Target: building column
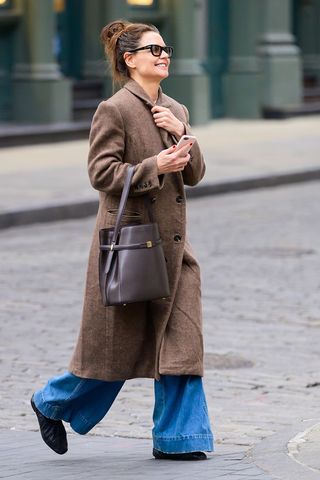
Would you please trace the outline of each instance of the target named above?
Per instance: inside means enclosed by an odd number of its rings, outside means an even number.
[[[259,94],[260,72],[256,49],[256,43],[259,30],[260,0],[229,0],[229,59],[227,71],[223,78],[224,84],[224,91],[225,113],[226,117],[251,118],[256,118],[260,116],[259,103]]]
[[[12,43],[13,45],[12,38],[13,36],[11,32],[3,32],[0,36],[0,51],[3,53],[0,56],[0,121],[7,121],[11,119],[11,103],[12,95],[11,80],[10,76],[11,72],[11,60],[13,52]]]
[[[301,49],[303,66],[303,71],[306,77],[308,86],[315,84],[316,85],[320,83],[320,37],[319,33],[320,29],[320,0],[313,0],[312,2],[304,3],[300,2],[296,4],[296,26],[298,43]]]
[[[118,0],[116,1],[102,1],[103,7],[102,13],[101,17],[102,21],[101,27],[98,33],[98,43],[100,31],[104,25],[106,25],[112,21],[119,19],[128,19],[128,5],[126,0]],[[104,82],[104,94],[106,98],[110,97],[114,92],[114,88],[112,78],[111,72],[102,47],[101,48],[101,54],[100,56],[103,74]]]
[[[320,83],[320,34],[319,36],[320,28],[320,0],[314,0],[315,4],[315,14],[316,24],[314,40],[315,44],[314,58],[312,59],[314,60],[313,65],[313,69],[317,78],[318,86]]]
[[[262,76],[261,87],[261,108],[266,109],[301,105],[302,97],[302,72],[299,48],[294,44],[294,36],[290,33],[291,27],[291,0],[260,0],[261,8],[262,33],[259,39],[259,44],[258,51],[260,59]]]
[[[105,1],[97,0],[92,0],[84,2],[84,57],[82,73],[82,77],[85,79],[100,78],[105,76],[105,64],[103,60],[103,48],[100,41],[100,32],[105,23],[104,20]]]
[[[22,18],[17,30],[15,61],[13,76],[13,121],[24,122],[47,123],[69,121],[71,117],[71,86],[70,81],[62,77],[54,57],[53,49],[55,30],[55,17],[52,0],[19,0],[19,6],[22,11]]]
[[[206,39],[206,2],[202,0],[196,2],[193,0],[171,0],[170,7],[170,28],[172,41],[174,48],[174,57],[171,62],[170,71],[170,77],[164,81],[164,88],[167,93],[188,106],[190,114],[190,119],[193,124],[199,124],[207,122],[210,117],[210,81],[209,76],[203,67],[206,60],[206,48],[207,44]]]
[[[12,84],[11,80],[12,70],[12,66],[14,51],[13,47],[14,43],[14,31],[20,18],[20,13],[16,7],[10,2],[0,4],[0,121],[10,121],[12,113],[11,111],[12,103]]]
[[[84,79],[100,78],[104,78],[108,75],[110,77],[106,63],[103,47],[100,41],[100,33],[103,27],[110,22],[119,18],[126,18],[126,12],[127,6],[125,0],[110,1],[102,0],[91,0],[84,2],[84,57],[82,75]]]
[[[60,0],[61,3],[56,3],[56,20],[60,43],[59,61],[61,71],[64,76],[73,79],[80,79],[82,75],[84,40],[84,6],[85,0]]]
[[[211,116],[215,118],[224,117],[225,111],[223,88],[222,78],[226,71],[228,63],[228,41],[229,19],[229,3],[224,0],[210,0],[208,3],[207,27],[208,31],[208,54],[207,69],[210,75],[211,91]]]

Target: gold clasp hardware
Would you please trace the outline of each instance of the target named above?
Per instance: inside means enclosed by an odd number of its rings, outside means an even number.
[[[152,241],[148,241],[146,242],[147,248],[152,248],[152,245],[153,247]]]

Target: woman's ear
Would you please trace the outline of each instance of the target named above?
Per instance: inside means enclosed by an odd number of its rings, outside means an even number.
[[[132,53],[128,52],[126,52],[123,54],[123,58],[127,66],[127,67],[132,69],[136,68],[135,63],[135,57]]]

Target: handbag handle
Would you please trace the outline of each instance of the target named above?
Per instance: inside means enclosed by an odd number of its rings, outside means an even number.
[[[124,212],[128,197],[134,172],[135,167],[131,165],[127,169],[127,171],[122,192],[116,219],[114,231],[112,239],[111,244],[115,245],[116,244],[120,229],[122,217]],[[151,202],[150,197],[146,194],[144,197],[144,203],[151,223],[155,222],[151,206]],[[111,251],[113,248],[111,246]]]
[[[119,234],[122,217],[124,212],[128,197],[132,179],[134,174],[134,166],[130,165],[127,169],[127,171],[122,192],[118,210],[113,234],[111,242],[111,252],[113,249],[113,247],[116,243]]]
[[[115,250],[119,250],[119,248],[115,248],[117,241],[119,235],[122,217],[124,212],[128,197],[132,179],[134,174],[135,166],[130,165],[127,169],[124,185],[121,196],[116,220],[111,242],[111,244],[107,260],[105,267],[105,273],[108,274],[111,265]],[[145,205],[147,209],[150,221],[154,224],[154,219],[150,203],[150,198],[145,194],[144,199]]]
[[[110,250],[107,259],[105,266],[105,274],[107,275],[110,269],[112,262],[114,254],[114,247],[116,243],[119,234],[122,216],[124,212],[128,197],[132,179],[134,172],[134,166],[130,165],[127,169],[126,175],[119,205],[116,221],[111,242]],[[106,283],[106,276],[105,281]]]

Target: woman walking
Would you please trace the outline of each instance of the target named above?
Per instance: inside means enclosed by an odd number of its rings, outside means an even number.
[[[187,154],[189,146],[177,150],[175,145],[183,134],[190,134],[187,109],[161,91],[160,82],[168,76],[172,47],[166,46],[157,28],[152,25],[115,21],[103,28],[101,38],[111,65],[114,81],[124,85],[117,93],[99,105],[92,122],[88,166],[89,177],[93,187],[99,191],[100,201],[89,260],[82,321],[79,336],[69,368],[65,374],[50,379],[44,388],[34,393],[31,403],[38,419],[42,436],[47,445],[61,455],[68,449],[66,432],[62,421],[69,422],[73,430],[80,434],[86,434],[105,416],[126,380],[139,377],[154,378],[155,394],[153,440],[153,456],[158,459],[187,460],[202,460],[207,458],[204,452],[213,450],[213,439],[202,382],[203,370],[203,348],[200,279],[199,267],[186,236],[186,201],[184,185],[195,186],[202,178],[206,169],[197,142]],[[123,217],[125,223],[149,221],[144,197],[149,196],[153,213],[159,227],[166,259],[170,288],[170,298],[118,306],[104,307],[100,296],[98,267],[99,249],[99,229],[114,226],[119,200],[125,182],[127,167],[134,165],[135,169],[125,213]]]

